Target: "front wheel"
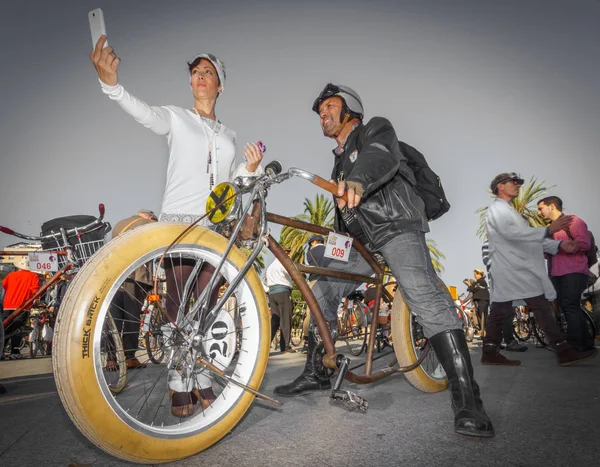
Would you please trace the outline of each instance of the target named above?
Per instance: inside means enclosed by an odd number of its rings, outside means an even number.
[[[397,360],[400,366],[407,366],[416,362],[421,355],[427,341],[423,333],[422,327],[418,323],[415,316],[410,310],[399,289],[395,292],[391,314],[392,335],[394,336],[394,348]],[[438,392],[444,390],[448,383],[446,374],[433,349],[431,348],[420,366],[411,371],[404,373],[411,385],[424,392]]]
[[[266,298],[259,278],[253,268],[247,273],[233,295],[239,305],[239,316],[231,316],[225,305],[205,334],[195,332],[204,322],[187,311],[205,297],[193,285],[204,264],[217,266],[227,246],[227,240],[210,230],[197,227],[188,232],[166,255],[164,265],[181,272],[186,268],[193,280],[187,282],[174,272],[172,283],[165,283],[158,292],[163,298],[178,297],[180,306],[176,323],[163,326],[165,357],[162,363],[127,372],[127,385],[118,393],[110,389],[110,378],[118,375],[124,362],[117,358],[111,373],[106,370],[113,352],[104,351],[107,343],[120,345],[119,327],[115,325],[109,309],[117,292],[139,286],[133,279],[135,271],[153,270],[167,247],[188,225],[180,224],[155,223],[137,228],[118,237],[103,248],[80,271],[69,288],[56,322],[53,364],[58,392],[67,412],[75,424],[89,440],[115,457],[139,463],[159,463],[172,461],[196,454],[217,442],[235,427],[253,402],[254,396],[231,381],[235,381],[258,391],[265,372],[269,353],[269,324]],[[202,398],[188,417],[171,408],[171,391],[186,392],[202,393]],[[246,261],[246,256],[234,247],[220,273],[228,285],[233,281]],[[204,359],[223,372],[219,377],[202,364]],[[138,319],[143,303],[125,312]],[[142,362],[147,359],[137,350],[137,356]]]

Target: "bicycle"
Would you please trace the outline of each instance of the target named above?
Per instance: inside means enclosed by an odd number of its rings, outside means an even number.
[[[592,313],[586,309],[584,305],[580,303],[580,311],[582,315],[586,333],[594,339],[597,334],[597,327]],[[541,346],[547,347],[551,344],[546,334],[541,330],[536,323],[534,326],[534,331]],[[564,312],[559,307],[556,316],[557,323],[562,332],[566,334],[567,332],[567,321]]]
[[[268,222],[287,225],[323,235],[330,233],[329,229],[266,212],[266,195],[271,187],[297,176],[332,192],[329,182],[295,167],[283,173],[279,163],[270,163],[261,177],[246,177],[216,186],[209,198],[206,215],[193,224],[159,223],[145,225],[116,238],[106,245],[80,270],[68,291],[58,316],[53,353],[53,364],[59,394],[68,414],[80,431],[95,444],[113,456],[135,462],[166,462],[194,455],[217,442],[237,425],[256,398],[278,405],[279,401],[259,392],[269,356],[270,327],[267,302],[261,281],[252,264],[265,245],[283,265],[305,298],[323,341],[323,350],[314,370],[339,373],[329,397],[356,410],[367,410],[368,404],[364,399],[339,387],[345,379],[360,384],[371,383],[401,371],[418,390],[436,392],[447,388],[447,379],[413,315],[399,293],[394,299],[391,324],[396,358],[382,369],[373,372],[376,320],[372,320],[365,362],[350,369],[350,360],[337,352],[325,319],[302,273],[313,273],[375,284],[377,288],[375,303],[377,309],[383,286],[383,267],[356,239],[353,246],[370,263],[374,277],[295,264],[268,231]],[[116,293],[135,270],[155,261],[164,264],[189,264],[191,269],[188,280],[177,282],[159,290],[157,278],[149,298],[167,321],[172,331],[164,334],[165,356],[163,362],[136,373],[136,384],[129,384],[118,395],[112,392],[102,370],[102,332],[105,321],[110,320],[109,307]],[[168,378],[174,378],[186,385],[192,384],[204,394],[210,389],[213,393],[213,399],[203,399],[196,412],[186,417],[174,417],[170,409]],[[215,268],[212,278],[204,290],[196,294],[192,285],[206,262]],[[179,297],[175,316],[166,313],[161,298]],[[211,306],[209,297],[224,279],[228,285],[222,296]],[[235,297],[238,320],[223,308],[230,297]],[[215,225],[214,230],[194,225],[206,217]],[[240,251],[239,245],[250,251],[249,257]],[[245,203],[241,198],[242,194],[250,195]],[[364,366],[364,374],[354,372]]]
[[[30,310],[30,323],[31,331],[28,335],[28,342],[31,359],[36,358],[38,353],[41,355],[49,355],[50,353],[53,331],[50,323],[53,315],[48,311],[48,307],[44,304],[39,304]]]
[[[59,270],[32,296],[3,321],[4,343],[9,342],[10,338],[16,335],[28,336],[32,329],[25,325],[13,327],[7,332],[9,325],[28,311],[37,300],[41,297],[52,287],[68,276],[74,277],[84,264],[103,244],[105,240],[82,241],[84,235],[94,232],[104,234],[110,230],[110,224],[103,221],[104,215],[104,204],[99,204],[99,216],[92,221],[85,225],[69,229],[61,228],[46,235],[34,236],[22,234],[4,226],[0,226],[0,232],[26,240],[34,242],[39,242],[47,248],[41,251],[54,252],[58,257]],[[109,378],[109,386],[113,392],[120,392],[126,384],[126,372],[125,359],[120,336],[111,318],[102,332],[103,359],[106,363],[109,355],[115,355],[117,359],[123,363],[114,376]],[[30,252],[0,251],[0,256],[27,256]],[[89,351],[89,336],[85,336],[83,352]],[[77,319],[79,324],[86,323],[84,310]],[[38,352],[30,346],[30,352],[32,356]]]

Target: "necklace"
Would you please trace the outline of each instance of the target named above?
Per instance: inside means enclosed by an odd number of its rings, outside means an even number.
[[[216,163],[216,153],[218,152],[217,137],[221,127],[219,120],[213,120],[207,117],[203,117],[196,108],[193,108],[193,112],[197,115],[199,121],[204,131],[208,144],[207,173],[209,176],[209,191],[214,188],[217,175],[218,167]],[[213,158],[213,151],[215,151],[215,158]]]

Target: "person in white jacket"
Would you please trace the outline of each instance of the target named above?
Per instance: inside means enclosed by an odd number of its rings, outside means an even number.
[[[261,175],[264,171],[260,165],[263,156],[257,144],[247,144],[244,149],[245,161],[234,170],[235,154],[235,132],[224,125],[216,118],[215,109],[217,99],[224,89],[226,77],[225,65],[212,54],[199,54],[189,64],[189,81],[194,102],[192,108],[186,109],[176,106],[150,106],[128,93],[118,81],[117,71],[121,61],[110,46],[105,46],[107,36],[101,36],[90,56],[97,73],[103,91],[134,119],[154,132],[167,138],[169,153],[166,182],[159,221],[180,222],[194,222],[205,214],[206,201],[213,187],[237,176]],[[169,386],[171,390],[172,414],[178,418],[194,414],[196,404],[199,400],[204,407],[215,398],[208,378],[182,378],[174,369],[169,374]],[[168,290],[176,291],[179,284],[185,284],[193,270],[195,262],[183,260],[173,264],[166,259],[165,268]],[[214,266],[205,263],[197,278],[196,297],[204,290],[214,272]],[[171,323],[176,320],[181,293],[167,293],[167,314]],[[220,280],[216,284],[210,299],[212,303],[216,302],[218,291],[224,281]]]
[[[523,181],[516,173],[502,173],[495,177],[491,184],[491,191],[497,197],[488,208],[485,219],[489,246],[490,274],[493,280],[490,296],[492,304],[489,318],[487,322],[481,361],[483,364],[504,365],[519,365],[520,361],[507,359],[497,351],[502,339],[502,326],[512,308],[512,300],[523,299],[533,312],[537,323],[548,336],[551,343],[556,349],[559,364],[566,365],[595,356],[595,350],[581,352],[570,347],[558,326],[551,306],[548,300],[556,299],[556,292],[548,276],[543,253],[556,254],[560,248],[566,252],[574,252],[578,250],[578,242],[573,240],[559,241],[548,238],[552,233],[567,226],[571,220],[567,215],[545,228],[531,228],[522,216],[511,207],[510,203],[518,194]]]

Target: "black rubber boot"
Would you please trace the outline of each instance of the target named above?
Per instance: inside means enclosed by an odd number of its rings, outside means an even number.
[[[311,329],[309,332],[307,348],[307,357],[304,369],[300,376],[290,383],[275,387],[274,391],[276,395],[285,396],[294,396],[308,393],[317,390],[322,390],[331,389],[331,384],[330,380],[322,381],[315,376],[312,361],[312,357],[316,344],[313,330]]]
[[[462,330],[450,330],[435,335],[429,339],[448,377],[450,389],[452,394],[452,404],[455,416],[455,431],[460,434],[477,437],[494,437],[494,430],[491,422],[485,411],[481,400],[479,387],[474,379],[472,365],[464,333]]]

